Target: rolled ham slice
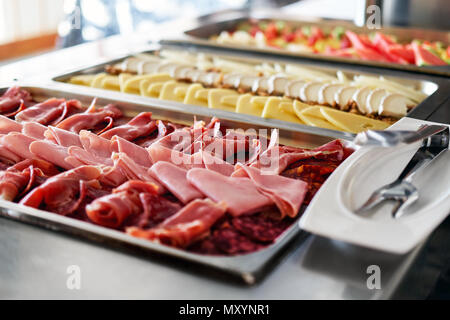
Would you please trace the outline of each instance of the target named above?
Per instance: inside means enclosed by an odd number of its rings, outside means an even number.
[[[258,191],[253,181],[248,178],[237,178],[227,177],[219,173],[205,169],[193,169],[188,172],[187,177],[188,181],[204,194],[216,202],[226,202],[228,212],[234,216],[239,216],[243,214],[252,214],[273,205],[273,201],[269,198]]]
[[[204,198],[204,195],[187,180],[187,171],[168,162],[160,161],[153,165],[150,170],[150,174],[156,179],[172,193],[176,196],[177,199],[186,204],[195,199]]]
[[[47,127],[36,122],[24,122],[23,124],[22,133],[30,137],[41,140],[46,138],[45,135],[46,130],[47,132]]]
[[[0,134],[7,134],[11,132],[22,132],[22,124],[16,121],[10,119],[4,116],[0,115]]]
[[[131,158],[138,164],[145,167],[150,168],[152,164],[152,159],[151,161],[150,155],[146,149],[124,139],[118,136],[114,136],[111,140],[112,144],[112,148],[114,152],[121,153],[125,154]]]
[[[79,135],[73,133],[69,131],[60,129],[56,127],[52,126],[48,126],[44,132],[44,136],[49,140],[59,145],[64,147],[68,147],[75,146],[82,147],[82,144]]]
[[[270,198],[277,206],[281,213],[282,219],[286,216],[293,218],[297,216],[308,189],[308,184],[305,182],[300,180],[292,179],[277,175],[263,175],[260,170],[254,168],[241,165],[238,165],[256,185],[258,191]]]
[[[16,121],[20,121],[37,122],[44,125],[49,124],[61,117],[68,107],[65,99],[59,99],[53,98],[40,103],[39,103],[20,112],[15,116]]]
[[[207,233],[215,222],[225,214],[226,210],[226,204],[222,202],[217,204],[209,199],[203,200],[194,200],[174,215],[155,228],[147,230],[135,227],[127,228],[126,232],[132,236],[160,242],[169,245],[183,248],[188,246]]]

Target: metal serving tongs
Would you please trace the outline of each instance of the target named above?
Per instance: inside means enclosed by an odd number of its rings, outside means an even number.
[[[397,179],[393,182],[382,187],[373,192],[369,199],[358,209],[354,213],[361,214],[373,208],[386,200],[391,200],[397,202],[392,211],[393,218],[399,218],[404,214],[404,209],[416,201],[419,197],[419,191],[411,182],[413,176],[418,172],[422,170],[441,154],[449,148],[449,127],[437,125],[424,125],[417,131],[367,131],[357,135],[353,143],[359,146],[387,146],[391,147],[401,144],[408,144],[420,141],[422,140],[422,145],[414,155]]]

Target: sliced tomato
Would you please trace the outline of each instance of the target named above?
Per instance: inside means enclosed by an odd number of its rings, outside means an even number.
[[[294,41],[296,37],[295,33],[292,32],[290,33],[283,34],[285,35],[283,37],[286,42],[290,42]]]
[[[341,44],[340,48],[343,49],[349,48],[351,47],[351,43],[348,37],[344,34],[343,34],[341,38]]]
[[[355,33],[349,30],[347,30],[346,33],[345,33],[352,45],[355,49],[360,49],[364,50],[369,49],[373,50],[373,46],[370,42],[370,40],[366,39],[362,36],[359,36]]]

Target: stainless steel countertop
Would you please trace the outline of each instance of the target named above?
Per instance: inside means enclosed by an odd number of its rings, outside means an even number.
[[[24,224],[0,217],[0,298],[81,299],[101,298],[106,299],[299,299],[377,299],[390,297],[419,250],[418,248],[406,256],[397,256],[360,248],[318,237],[312,236],[302,243],[292,243],[290,250],[290,254],[276,266],[272,272],[260,283],[251,287],[232,282],[217,276],[201,274],[185,264],[168,263],[156,257],[143,257],[108,248],[55,232]],[[368,277],[367,266],[377,264],[381,270],[381,290],[368,290],[366,283]],[[72,265],[79,266],[81,271],[81,290],[69,290],[66,285],[68,279],[67,268]]]
[[[279,262],[263,281],[251,287],[235,283],[228,280],[198,272],[186,263],[170,263],[154,256],[146,257],[134,255],[37,227],[24,224],[0,217],[0,298],[62,298],[66,299],[99,298],[174,299],[383,299],[391,296],[420,250],[419,248],[404,256],[395,256],[313,236],[300,243],[293,243],[289,249],[289,255]],[[0,85],[8,83],[13,79],[38,79],[51,73],[60,73],[99,60],[138,50],[146,39],[137,37],[113,38],[47,54],[0,67]],[[368,265],[378,265],[381,270],[381,290],[368,290],[366,283],[369,276],[366,272]],[[81,290],[68,290],[66,284],[68,277],[67,268],[72,265],[81,267]]]

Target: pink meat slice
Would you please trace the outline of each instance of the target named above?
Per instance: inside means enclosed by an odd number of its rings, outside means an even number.
[[[121,117],[122,113],[118,108],[113,105],[108,105],[98,111],[97,111],[94,106],[90,107],[86,112],[72,115],[61,122],[57,125],[58,128],[70,131],[75,133],[79,133],[82,130],[95,128],[98,125],[106,121],[110,121]]]
[[[51,142],[47,141],[38,140],[31,143],[29,149],[32,154],[37,157],[45,160],[49,162],[67,170],[73,169],[75,167],[83,165],[83,163],[78,161],[73,161],[69,163],[65,158],[69,158],[68,148],[57,145]]]
[[[32,100],[29,92],[20,89],[20,88],[16,86],[8,89],[0,98],[0,113],[5,114],[10,112],[20,107],[21,103],[24,102],[28,106]]]
[[[187,177],[188,181],[204,194],[213,200],[217,202],[223,201],[227,204],[228,210],[233,216],[239,216],[245,214],[252,214],[272,205],[273,205],[273,201],[269,198],[258,191],[254,182],[248,178],[237,178],[227,177],[219,173],[205,169],[193,169],[188,171]]]
[[[206,169],[217,172],[225,176],[231,176],[235,170],[234,166],[218,157],[214,156],[207,152],[203,151],[201,152],[203,161],[204,164]]]
[[[110,158],[113,152],[111,141],[100,137],[86,130],[82,130],[79,134],[79,136],[83,149],[99,158]]]
[[[216,203],[208,199],[203,200],[194,200],[182,209],[155,228],[147,230],[134,227],[127,228],[127,233],[135,237],[152,240],[178,247],[185,247],[192,243],[206,234],[217,220],[218,220],[226,213],[226,207],[225,203]]]
[[[111,139],[112,144],[112,148],[114,152],[120,153],[124,153],[134,160],[138,164],[150,168],[152,164],[152,159],[151,161],[150,155],[146,149],[139,146],[120,137],[116,136]]]
[[[118,136],[126,140],[131,141],[136,139],[140,137],[147,136],[153,133],[157,128],[156,121],[152,120],[152,112],[143,112],[138,115],[131,120],[126,124],[113,128],[105,132],[100,135],[101,137],[106,139],[110,139],[114,136]]]
[[[82,147],[82,144],[79,135],[76,134],[66,130],[63,130],[53,126],[48,126],[48,130],[47,127],[44,133],[45,138],[61,146],[68,147],[74,146],[81,147]]]
[[[120,169],[129,180],[137,180],[154,183],[158,188],[158,193],[163,195],[166,191],[165,188],[151,176],[147,168],[142,166],[138,164],[132,159],[123,153],[115,153],[112,158],[113,158],[116,167],[120,168]]]
[[[23,124],[22,133],[26,135],[40,140],[45,139],[45,131],[47,131],[47,127],[43,125],[36,122],[24,122]]]
[[[30,145],[37,140],[21,133],[13,132],[3,136],[1,138],[0,144],[18,156],[22,159],[31,159],[36,157],[30,150]]]
[[[158,143],[154,143],[147,149],[149,153],[153,163],[157,163],[159,161],[163,161],[170,162],[177,166],[178,166],[187,170],[194,168],[204,168],[202,157],[200,152],[193,155],[188,154],[178,151],[172,150]]]
[[[279,175],[263,175],[260,170],[250,167],[239,165],[254,183],[257,187],[258,191],[270,198],[276,204],[280,211],[283,218],[286,216],[292,217],[296,217],[302,204],[308,189],[308,184],[305,182],[300,180],[287,178]]]
[[[189,182],[186,177],[187,171],[168,162],[160,161],[153,165],[150,170],[150,174],[179,199],[182,203],[186,204],[195,199],[204,198],[203,194],[191,184]]]
[[[48,124],[60,117],[63,112],[65,107],[64,104],[66,103],[65,99],[59,99],[53,98],[40,103],[39,103],[20,112],[14,117],[18,121],[24,121],[37,122],[41,124]]]
[[[8,118],[4,116],[0,115],[0,134],[7,134],[11,132],[22,132],[22,128],[23,126],[22,124]]]

